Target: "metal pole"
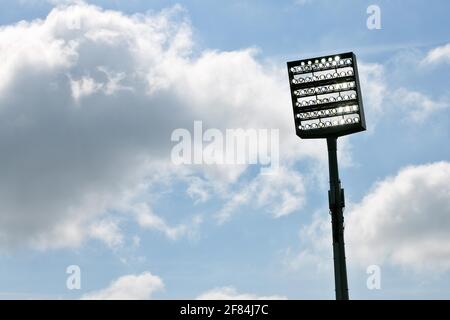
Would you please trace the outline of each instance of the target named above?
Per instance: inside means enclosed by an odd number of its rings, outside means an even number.
[[[330,183],[329,204],[332,220],[333,253],[334,259],[335,289],[336,287],[336,300],[349,300],[347,276],[344,241],[344,223],[343,208],[345,207],[344,196],[344,191],[341,187],[339,176],[337,156],[337,137],[327,138]]]

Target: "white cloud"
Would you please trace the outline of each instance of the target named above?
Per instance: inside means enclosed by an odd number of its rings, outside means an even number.
[[[392,93],[392,98],[403,110],[409,119],[417,123],[422,123],[430,116],[434,113],[438,111],[449,107],[449,103],[444,101],[440,101],[434,100],[429,97],[421,92],[413,91],[408,90],[404,88],[400,88]]]
[[[387,88],[386,87],[385,70],[383,65],[376,63],[358,63],[362,91],[364,104],[364,109],[367,123],[370,123],[369,127],[369,131],[373,132],[376,124],[386,111],[383,107],[385,104]]]
[[[86,300],[146,300],[151,299],[153,294],[164,289],[163,281],[158,277],[153,275],[149,272],[145,272],[139,275],[128,275],[120,277],[111,283],[107,288],[83,295],[81,299]]]
[[[75,100],[78,100],[83,97],[91,95],[97,92],[102,88],[102,84],[96,83],[95,80],[89,77],[84,77],[79,80],[73,80],[71,81],[71,85],[72,95]]]
[[[349,206],[348,212],[345,216],[345,232],[347,259],[349,263],[359,265],[365,268],[373,264],[379,265],[388,264],[419,272],[424,271],[445,271],[450,269],[450,186],[448,182],[450,178],[450,162],[438,162],[430,164],[415,166],[410,166],[403,169],[394,177],[387,178],[377,183],[361,202]],[[312,262],[322,264],[325,260],[330,261],[329,257],[331,241],[330,216],[324,216],[315,218],[313,223],[302,231],[302,242],[304,246],[299,254],[288,255],[288,262],[290,266],[301,267],[306,263]],[[311,241],[303,241],[305,237]]]
[[[426,56],[423,60],[422,63],[427,64],[450,63],[450,43],[448,44],[434,48],[428,52]]]
[[[437,100],[431,98],[424,93],[410,90],[406,88],[393,86],[388,84],[385,67],[377,63],[360,63],[359,68],[364,104],[364,108],[366,116],[366,121],[369,125],[369,132],[373,132],[377,122],[381,120],[383,116],[389,115],[396,111],[401,110],[401,115],[395,116],[418,123],[422,123],[430,117],[435,112],[449,107],[449,102],[442,98]],[[415,60],[409,63],[415,63]]]
[[[97,239],[104,242],[111,248],[116,248],[122,246],[124,241],[124,237],[120,229],[119,225],[119,221],[111,219],[104,219],[97,222],[91,224],[89,232],[90,237]]]
[[[202,222],[202,218],[199,216],[195,216],[189,224],[181,224],[174,227],[169,225],[159,216],[153,213],[152,209],[148,205],[144,203],[139,203],[128,209],[136,216],[136,220],[139,225],[144,228],[157,230],[162,232],[168,237],[175,240],[176,239],[183,236],[195,237],[198,231],[198,228]]]
[[[254,49],[226,52],[207,50],[194,56],[190,24],[179,7],[153,14],[131,16],[82,3],[54,8],[45,19],[0,28],[0,92],[2,96],[0,103],[0,171],[4,173],[0,182],[0,246],[8,248],[19,245],[28,245],[45,249],[79,245],[90,236],[99,237],[99,231],[89,234],[91,224],[101,219],[101,215],[119,208],[131,208],[150,195],[139,186],[162,169],[177,172],[184,171],[170,166],[171,132],[177,128],[191,128],[195,120],[202,119],[206,126],[223,130],[227,128],[280,129],[281,150],[287,161],[312,158],[327,161],[322,146],[309,141],[300,143],[294,134],[288,85],[283,72],[257,61]],[[201,171],[208,180],[227,184],[235,182],[245,170],[245,166],[233,169],[228,167],[194,167],[188,170],[194,175]],[[299,206],[299,200],[293,198],[300,190],[293,193],[280,191],[276,196],[282,201],[273,206],[269,198],[260,196],[258,205],[270,207],[281,215],[290,213]],[[168,227],[162,217],[149,219],[141,217],[140,224],[161,230],[171,237],[181,234],[189,234],[185,227]],[[187,193],[203,202],[208,195],[194,186]]]
[[[347,218],[346,238],[352,258],[364,264],[370,263],[381,264],[386,262],[403,266],[412,269],[429,269],[446,270],[450,269],[450,186],[450,162],[439,162],[431,164],[407,167],[401,170],[395,177],[391,177],[379,182],[363,200],[352,207]]]
[[[313,221],[308,225],[303,226],[300,231],[299,236],[302,249],[300,252],[296,252],[293,248],[288,248],[285,253],[282,262],[287,269],[294,270],[311,269],[319,273],[330,272],[332,258],[333,260],[331,246],[332,242],[331,231],[331,218],[326,207],[316,212],[313,216]]]
[[[231,287],[223,287],[219,288],[216,288],[206,292],[197,297],[197,300],[284,300],[288,299],[284,296],[273,295],[271,296],[260,296],[253,294],[243,293],[239,293],[235,288]]]
[[[187,189],[187,194],[194,200],[196,204],[199,203],[203,203],[207,201],[210,197],[210,191],[209,189],[211,188],[206,180],[200,178],[195,176],[191,177],[190,176],[190,181],[189,186]]]
[[[305,202],[305,195],[304,178],[298,173],[292,170],[281,167],[276,173],[268,175],[259,175],[250,182],[245,184],[238,190],[231,192],[227,195],[228,199],[224,206],[217,215],[220,222],[224,222],[244,206],[249,206],[255,208],[263,208],[275,218],[278,218],[292,213],[302,208]]]

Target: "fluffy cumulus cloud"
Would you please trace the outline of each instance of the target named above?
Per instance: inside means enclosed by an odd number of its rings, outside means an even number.
[[[123,276],[115,280],[106,288],[83,295],[81,299],[86,300],[146,300],[151,299],[153,294],[164,289],[163,281],[158,277],[153,275],[149,272],[145,272],[139,275],[129,275]]]
[[[444,95],[437,98],[431,97],[428,93],[416,91],[405,87],[399,87],[397,83],[392,83],[390,80],[393,71],[379,63],[369,63],[361,62],[358,64],[364,102],[364,108],[367,121],[370,125],[368,127],[369,132],[374,132],[378,121],[382,119],[386,114],[403,120],[408,123],[421,124],[428,120],[437,111],[442,111],[450,106],[448,95]],[[416,67],[420,64],[420,59],[416,57],[408,58],[407,68]],[[442,52],[442,56],[445,56],[443,48],[438,47],[428,53],[428,57],[435,51]],[[422,63],[429,60],[425,59]]]
[[[233,287],[219,287],[221,288],[216,288],[203,293],[197,297],[197,300],[284,300],[288,299],[284,296],[273,295],[271,296],[260,296],[253,294],[244,293],[240,293]]]
[[[155,13],[128,15],[115,11],[105,10],[79,1],[60,3],[43,19],[0,27],[0,93],[2,97],[0,104],[0,248],[10,248],[21,244],[40,248],[78,246],[89,238],[99,239],[112,247],[123,245],[127,240],[121,232],[121,219],[112,220],[106,215],[110,212],[118,212],[133,220],[141,227],[161,232],[171,239],[193,235],[202,221],[198,216],[181,217],[182,224],[170,225],[162,212],[155,212],[150,201],[149,187],[157,177],[170,178],[171,183],[181,182],[187,185],[185,192],[195,206],[214,199],[224,202],[215,216],[221,221],[229,219],[253,198],[252,205],[278,218],[301,209],[305,201],[304,176],[294,172],[292,165],[303,159],[313,159],[318,166],[326,164],[326,150],[323,145],[314,141],[300,141],[293,133],[291,105],[284,67],[260,62],[254,48],[226,52],[198,48],[193,41],[192,28],[184,10],[178,6]],[[275,175],[245,175],[248,165],[214,165],[176,166],[171,162],[172,134],[176,128],[185,128],[193,132],[194,120],[201,120],[205,130],[211,128],[224,132],[228,129],[279,129],[280,169]],[[361,75],[365,97],[367,114],[371,122],[383,114],[384,70],[382,65],[361,63]],[[420,97],[426,110],[440,108],[442,104]],[[342,139],[343,157],[350,163],[348,140]],[[418,97],[410,95],[406,103]]]
[[[121,232],[119,227],[119,223],[117,220],[109,219],[104,219],[97,222],[92,223],[90,226],[90,232],[89,232],[92,237],[102,241],[110,247],[115,248],[122,246],[124,241],[123,236]]]
[[[450,43],[445,45],[434,48],[428,52],[426,56],[422,62],[426,64],[427,64],[450,63]]]
[[[359,63],[358,67],[360,75],[360,79],[364,97],[364,104],[366,116],[369,119],[372,126],[379,120],[385,111],[383,107],[385,99],[386,85],[385,70],[383,65],[376,63]]]
[[[171,134],[176,127],[192,130],[194,120],[202,120],[205,128],[259,128],[280,130],[280,147],[287,162],[305,158],[325,160],[323,146],[308,141],[299,146],[293,131],[289,92],[283,70],[258,62],[255,49],[226,52],[197,49],[193,43],[190,24],[182,8],[176,7],[154,14],[126,15],[120,12],[104,10],[78,1],[74,4],[57,6],[43,19],[0,27],[0,112],[0,246],[4,248],[25,245],[42,248],[77,246],[90,237],[101,239],[111,246],[123,244],[119,222],[107,220],[106,213],[119,210],[147,228],[156,229],[173,238],[188,234],[190,226],[171,226],[166,223],[161,212],[153,213],[145,195],[147,180],[163,171],[171,171],[192,182],[186,193],[197,203],[207,201],[217,186],[205,189],[212,182],[234,183],[247,167],[203,166],[184,169],[170,165]],[[302,204],[301,180],[299,184],[292,193],[281,190],[275,199],[279,205],[270,203],[268,196],[261,196],[259,204],[273,206],[280,216],[289,213]],[[200,171],[206,183],[189,178]],[[285,185],[282,178],[274,178],[281,187]],[[198,225],[199,219],[192,217],[193,226]],[[264,180],[257,177],[254,184]]]
[[[398,266],[418,272],[425,271],[431,271],[442,272],[450,269],[450,235],[448,231],[450,227],[450,166],[450,162],[439,162],[430,164],[405,167],[396,176],[387,178],[377,183],[372,189],[360,202],[350,206],[346,215],[345,233],[349,262],[365,267],[374,264],[379,265],[388,264]],[[299,254],[290,254],[288,261],[292,266],[301,267],[307,263],[312,262],[319,265],[326,260],[330,260],[329,244],[331,240],[331,231],[329,219],[316,217],[311,225],[302,229],[302,242],[305,246]]]
[[[320,273],[328,272],[328,275],[331,271],[332,251],[330,250],[332,241],[331,234],[331,219],[329,215],[324,215],[324,212],[327,212],[328,208],[324,208],[316,212],[313,216],[313,220],[309,225],[305,225],[300,229],[299,236],[300,243],[302,248],[299,252],[292,248],[288,248],[286,251],[282,261],[285,267],[289,270],[296,271],[304,269],[312,269]]]
[[[348,246],[353,258],[359,262],[367,265],[371,263],[381,264],[386,261],[413,269],[422,270],[426,269],[445,270],[450,269],[450,236],[448,231],[450,227],[450,186],[448,182],[450,178],[450,162],[439,162],[431,164],[403,168],[395,177],[388,178],[376,184],[370,193],[359,203],[353,206],[347,218],[346,234]]]
[[[287,215],[302,207],[305,202],[305,197],[304,178],[296,172],[285,168],[280,168],[278,173],[274,175],[260,175],[251,182],[234,192],[230,193],[228,198],[224,206],[217,216],[219,221],[223,222],[230,218],[235,213],[237,208],[244,206],[248,206],[256,208],[265,208],[266,211],[275,218]]]
[[[430,116],[440,110],[446,109],[450,106],[449,102],[443,99],[439,100],[434,100],[425,94],[420,92],[414,91],[409,90],[404,88],[400,88],[392,93],[392,99],[401,105],[404,111],[408,118],[414,122],[418,123],[422,123]]]

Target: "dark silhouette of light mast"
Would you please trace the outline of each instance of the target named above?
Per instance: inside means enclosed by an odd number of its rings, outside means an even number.
[[[337,141],[338,137],[366,130],[366,127],[356,57],[353,52],[287,62],[288,69],[296,133],[301,139],[316,139],[321,138],[327,140],[330,184],[330,189],[328,194],[332,225],[334,268],[336,295],[337,300],[349,300],[344,239],[344,219],[343,210],[345,206],[344,191],[341,187],[339,175],[337,153]]]

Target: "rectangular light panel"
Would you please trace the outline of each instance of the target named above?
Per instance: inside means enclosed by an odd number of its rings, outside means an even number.
[[[288,69],[291,93],[297,135],[301,138],[307,139],[318,138],[336,137],[366,130],[365,120],[356,58],[353,52],[288,62]]]

